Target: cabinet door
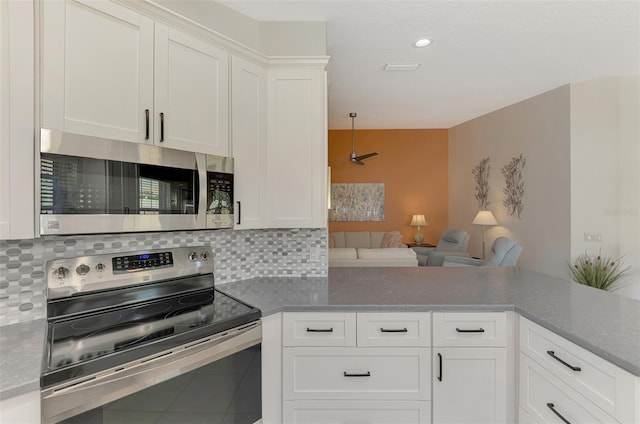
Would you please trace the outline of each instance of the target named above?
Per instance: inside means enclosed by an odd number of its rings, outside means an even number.
[[[0,423],[23,424],[37,423],[41,422],[40,411],[41,402],[39,391],[29,392],[13,397],[0,400]]]
[[[232,156],[234,157],[234,195],[237,202],[235,229],[244,229],[267,228],[267,209],[266,176],[267,168],[266,135],[266,69],[237,57],[233,57],[231,83]]]
[[[0,6],[0,240],[17,239],[30,239],[34,237],[34,103],[34,3],[25,1],[1,1]]]
[[[268,181],[270,226],[276,228],[326,227],[327,203],[327,157],[326,88],[325,71],[316,69],[270,69],[268,79]]]
[[[221,49],[200,39],[161,24],[156,23],[155,27],[154,108],[155,144],[176,149],[227,156],[229,152],[228,109],[229,85],[228,53]]]
[[[151,135],[147,138],[145,109],[152,115],[153,87],[153,21],[129,9],[107,1],[64,0],[43,2],[42,63],[42,127],[63,131],[134,142],[151,142]]]
[[[353,423],[382,424],[430,424],[430,406],[429,401],[298,401],[284,401],[284,424],[335,424],[340,423],[349,424]]]
[[[507,419],[506,366],[506,354],[504,348],[486,348],[434,348],[433,353],[433,422],[438,423],[505,423]]]

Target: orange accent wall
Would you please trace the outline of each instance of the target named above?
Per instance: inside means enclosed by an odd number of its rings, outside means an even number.
[[[416,228],[409,226],[412,214],[424,214],[429,226],[420,228],[426,242],[436,243],[441,233],[448,225],[448,129],[408,129],[406,130],[356,130],[355,138],[356,152],[360,155],[376,151],[379,155],[365,160],[366,165],[360,166],[349,161],[351,150],[351,130],[330,130],[328,136],[328,154],[332,183],[385,183],[385,220],[381,222],[329,222],[329,231],[401,231],[405,243],[412,242]]]

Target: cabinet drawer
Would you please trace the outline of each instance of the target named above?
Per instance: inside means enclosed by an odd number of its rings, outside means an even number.
[[[357,343],[359,347],[378,346],[417,346],[426,347],[430,345],[430,313],[357,313]]]
[[[546,329],[524,318],[520,318],[520,351],[536,361],[558,378],[599,407],[623,422],[632,422],[637,419],[633,414],[634,377],[620,368]]]
[[[285,348],[283,354],[283,382],[284,400],[303,399],[334,399],[338,400],[351,399],[371,400],[375,399],[394,400],[429,400],[430,390],[430,366],[429,349],[415,348],[372,348],[368,349],[348,348]]]
[[[590,423],[611,423],[616,421],[604,411],[573,390],[532,359],[521,353],[520,358],[520,405],[535,422],[544,423],[556,423],[561,424],[568,422],[572,424]]]
[[[426,401],[284,401],[284,424],[324,424],[347,423],[388,424],[430,424],[430,402]]]
[[[350,313],[330,312],[310,313],[285,313],[283,316],[283,342],[284,346],[340,346],[351,347],[356,345],[356,313]]]
[[[490,346],[491,347],[504,347],[506,344],[506,313],[433,313],[433,345],[442,347],[453,346],[476,347]]]

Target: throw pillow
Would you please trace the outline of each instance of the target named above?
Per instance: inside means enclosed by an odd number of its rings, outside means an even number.
[[[336,246],[336,245],[333,233],[329,233],[328,238],[328,247],[331,248],[335,248]]]
[[[383,248],[398,248],[402,247],[402,235],[398,234],[395,234],[385,233],[382,240],[380,247]]]

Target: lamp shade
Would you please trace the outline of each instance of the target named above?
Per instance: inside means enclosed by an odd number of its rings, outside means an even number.
[[[411,220],[410,226],[424,226],[428,225],[423,214],[414,214],[412,217],[412,222]]]
[[[494,216],[491,211],[485,210],[480,210],[477,214],[471,224],[478,225],[489,226],[493,226],[498,224]]]

